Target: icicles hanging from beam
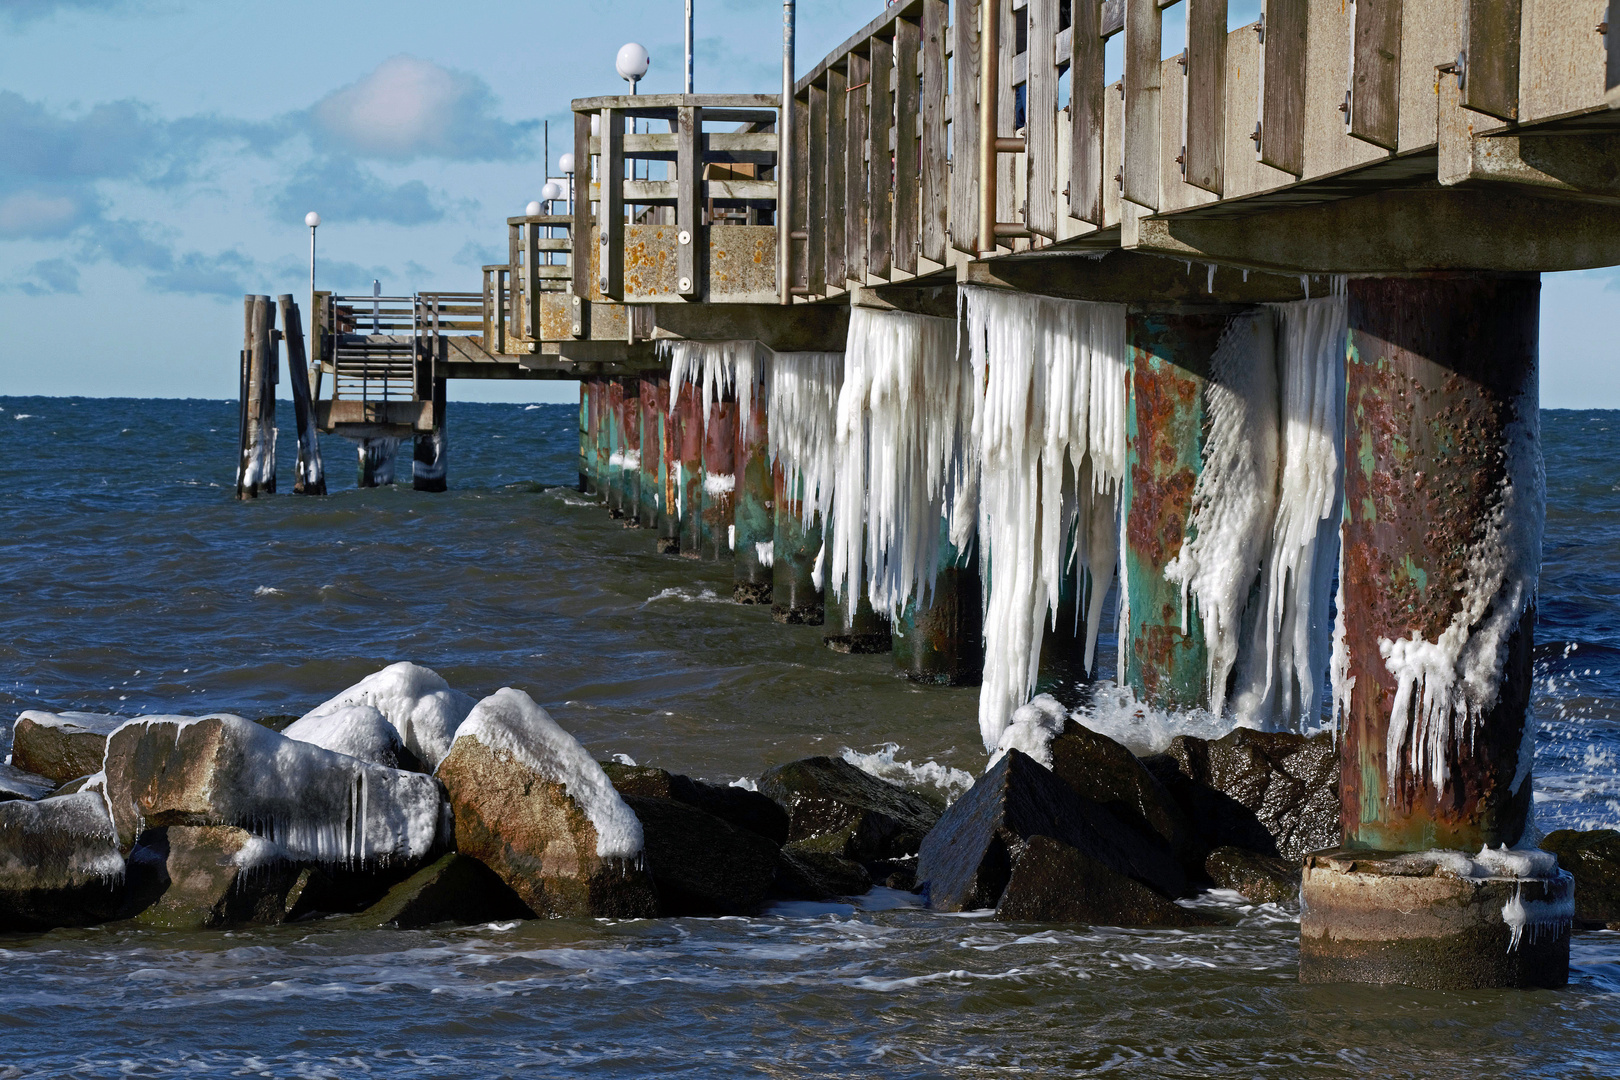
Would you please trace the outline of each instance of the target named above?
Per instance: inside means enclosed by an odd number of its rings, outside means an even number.
[[[835,421],[838,399],[843,380],[843,352],[803,352],[795,353],[775,353],[771,356],[768,425],[770,459],[782,469],[788,491],[802,489],[801,524],[809,529],[819,515],[824,522],[831,513],[836,463]]]
[[[986,655],[980,702],[981,734],[987,748],[995,748],[1015,709],[1030,699],[1037,681],[1042,626],[1057,609],[1064,574],[1089,576],[1087,667],[1093,665],[1097,625],[1118,559],[1118,505],[1126,464],[1127,361],[1124,305],[1063,300],[982,288],[962,287],[974,386],[978,389],[971,436],[979,459],[979,535],[988,584],[984,624]]]
[[[957,352],[956,320],[910,313],[855,307],[851,312],[843,380],[836,413],[837,473],[833,493],[830,587],[838,597],[858,596],[864,586],[873,609],[897,615],[914,595],[926,602],[939,556],[940,518],[953,517],[952,537],[958,534],[955,512],[971,496],[972,456],[968,451],[973,399],[968,373]]]
[[[671,364],[670,412],[674,412],[681,387],[688,382],[700,388],[703,418],[706,427],[713,402],[724,399],[727,394],[740,394],[740,415],[749,416],[753,393],[762,385],[766,358],[764,349],[753,340],[710,342],[665,339],[659,346]]]

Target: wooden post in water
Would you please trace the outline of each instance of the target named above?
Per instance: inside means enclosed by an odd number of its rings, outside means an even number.
[[[300,311],[291,294],[282,294],[279,299],[286,346],[290,386],[292,392],[297,433],[297,456],[294,494],[326,495],[323,465],[316,427]]]
[[[446,435],[447,378],[437,377],[432,380],[433,425],[430,432],[416,434],[414,438],[413,487],[418,491],[441,492],[447,490]]]
[[[275,311],[269,296],[249,295],[245,301],[245,337],[241,365],[241,398],[239,460],[237,479],[237,498],[244,500],[275,493],[275,414],[276,354]]]

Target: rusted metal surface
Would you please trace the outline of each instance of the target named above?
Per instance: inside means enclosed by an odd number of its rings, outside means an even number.
[[[730,560],[733,556],[732,537],[735,521],[735,493],[737,421],[737,405],[735,400],[719,399],[711,403],[704,436],[702,498],[701,557],[708,561]]]
[[[1343,577],[1348,675],[1355,680],[1341,730],[1341,813],[1347,843],[1389,850],[1470,849],[1518,841],[1529,809],[1531,783],[1510,791],[1519,761],[1531,683],[1534,610],[1528,609],[1508,647],[1498,702],[1471,737],[1456,741],[1447,754],[1448,780],[1439,788],[1398,760],[1388,761],[1386,743],[1396,682],[1380,652],[1380,642],[1418,636],[1435,642],[1450,624],[1469,579],[1469,556],[1499,509],[1510,426],[1521,404],[1536,407],[1539,282],[1534,276],[1433,275],[1413,278],[1354,279],[1349,283]]]
[[[848,596],[841,600],[828,592],[825,603],[825,625],[828,631],[823,638],[824,644],[832,651],[849,654],[876,654],[889,652],[893,644],[891,625],[888,617],[875,611],[864,593],[855,600],[853,614],[847,612]]]
[[[606,503],[609,515],[617,519],[625,516],[625,489],[622,463],[623,439],[624,389],[621,380],[615,378],[606,380],[604,419],[605,436],[605,479]]]
[[[577,490],[582,493],[591,493],[594,489],[593,474],[594,466],[594,449],[592,445],[592,430],[591,401],[593,386],[591,380],[580,380],[579,432],[579,457]]]
[[[914,598],[907,606],[893,632],[893,655],[896,668],[914,682],[936,685],[959,686],[978,685],[982,680],[984,657],[982,595],[976,542],[964,553],[942,537],[939,562],[926,604]],[[941,532],[949,532],[942,521]]]
[[[1181,551],[1199,471],[1205,430],[1204,395],[1211,357],[1231,312],[1217,311],[1132,312],[1127,319],[1131,395],[1127,417],[1126,544],[1122,557],[1128,612],[1125,679],[1141,699],[1159,706],[1192,707],[1208,703],[1207,656],[1201,620],[1196,612],[1187,612],[1184,635],[1180,586],[1164,579],[1164,567]]]
[[[709,286],[707,299],[712,302],[743,303],[773,303],[777,301],[776,280],[776,230],[774,226],[736,225],[714,225],[709,227]]]
[[[608,460],[611,419],[608,399],[610,387],[605,379],[592,380],[592,445],[594,460],[593,484],[595,492],[605,503],[608,498]]]
[[[696,560],[702,557],[703,520],[702,515],[703,489],[703,462],[705,423],[699,391],[690,383],[684,383],[678,388],[677,410],[680,445],[678,460],[680,464],[678,481],[680,486],[678,509],[680,519],[679,554]]]
[[[733,599],[740,604],[767,604],[772,601],[775,524],[775,494],[768,447],[767,382],[761,380],[756,383],[745,415],[739,407],[739,428],[736,451],[735,492],[735,567]]]
[[[678,490],[680,475],[680,451],[679,418],[670,412],[670,380],[662,375],[655,378],[655,407],[662,457],[660,476],[660,518],[658,528],[657,550],[661,554],[677,554],[680,549],[680,522]]]
[[[1049,693],[1071,708],[1080,705],[1095,673],[1085,665],[1087,594],[1092,585],[1090,575],[1082,569],[1079,582],[1073,574],[1065,574],[1059,588],[1059,602],[1055,615],[1049,615],[1043,630],[1037,678],[1036,693]],[[1072,558],[1072,553],[1066,553],[1066,558]]]
[[[777,466],[772,469],[775,510],[772,579],[772,614],[775,621],[792,624],[821,625],[824,619],[824,592],[814,583],[814,564],[823,544],[819,514],[808,529],[802,522],[803,480],[799,479],[790,491],[781,467]]]
[[[645,302],[649,301],[678,302],[682,299],[677,266],[678,230],[674,225],[626,225],[624,229],[625,247],[625,295],[627,301]]]
[[[659,386],[656,372],[643,375],[639,382],[640,467],[638,523],[642,528],[660,530],[663,518],[664,460],[664,442],[662,428],[663,413],[659,410]]]
[[[622,403],[618,418],[622,464],[620,473],[623,492],[622,507],[626,527],[634,527],[639,523],[641,475],[639,462],[641,425],[640,382],[638,378],[623,378],[618,381],[622,388]]]

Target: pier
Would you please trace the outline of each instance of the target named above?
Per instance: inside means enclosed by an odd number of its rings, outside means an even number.
[[[1305,859],[1300,978],[1478,986],[1559,986],[1568,978],[1569,878],[1509,852],[1524,838],[1532,788],[1527,711],[1544,504],[1538,426],[1538,274],[1620,264],[1620,39],[1601,0],[1266,0],[1260,22],[1229,29],[1226,0],[901,0],[771,94],[586,96],[573,101],[571,206],[505,221],[507,264],[486,266],[476,291],[246,300],[238,496],[274,493],[274,391],[283,343],[298,417],[300,492],[325,492],[315,431],[356,441],[361,485],[388,483],[407,439],[415,487],[441,491],[454,467],[445,382],[465,378],[580,380],[579,485],[662,554],[732,564],[735,600],[783,622],[821,624],[831,649],[892,655],[896,668],[922,684],[981,685],[980,734],[995,751],[1020,707],[1041,691],[1078,704],[1095,674],[1098,628],[1115,602],[1118,680],[1150,709],[1205,709],[1266,731],[1335,727],[1343,844]],[[1162,56],[1162,19],[1185,13],[1187,49]],[[1104,53],[1122,35],[1123,77],[1105,82]],[[1460,877],[1434,874],[1448,854],[1473,861]]]

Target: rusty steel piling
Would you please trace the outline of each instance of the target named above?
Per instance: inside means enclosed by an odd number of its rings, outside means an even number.
[[[982,680],[984,662],[982,592],[976,541],[962,552],[948,541],[948,525],[942,521],[939,557],[931,588],[925,597],[914,597],[907,605],[892,632],[894,666],[915,683],[949,686],[977,686]]]
[[[772,615],[776,622],[791,624],[820,625],[824,622],[824,593],[816,581],[815,565],[822,548],[822,530],[819,514],[807,528],[802,519],[803,478],[796,478],[791,487],[779,463],[772,470],[775,509],[772,576]]]
[[[625,527],[634,528],[640,524],[641,504],[641,471],[640,454],[642,419],[639,378],[627,377],[620,380],[623,396],[620,414],[621,478],[622,489],[621,504]]]
[[[660,529],[664,513],[663,499],[664,441],[662,426],[664,411],[660,408],[659,383],[656,372],[643,373],[639,381],[639,407],[636,421],[639,427],[638,445],[640,449],[638,487],[638,523],[643,529]]]
[[[711,402],[704,434],[702,471],[702,493],[700,543],[700,557],[707,561],[718,562],[732,559],[735,522],[737,458],[736,445],[738,430],[736,401],[728,395]]]
[[[735,569],[733,599],[741,604],[770,604],[773,599],[775,527],[775,490],[769,456],[767,402],[767,384],[759,379],[750,393],[746,412],[739,405],[739,427],[736,447],[734,541]]]
[[[678,505],[679,519],[679,555],[696,560],[702,557],[704,474],[705,419],[698,387],[685,382],[679,387],[676,412],[680,442],[679,447]]]

